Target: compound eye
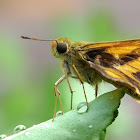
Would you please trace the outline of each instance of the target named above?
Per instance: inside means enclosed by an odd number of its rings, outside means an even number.
[[[57,49],[58,53],[65,53],[67,51],[67,47],[66,43],[60,42],[58,42],[57,45]]]

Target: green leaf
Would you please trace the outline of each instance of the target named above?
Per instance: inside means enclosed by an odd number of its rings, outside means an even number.
[[[117,90],[110,92],[107,93],[100,96],[91,102],[89,104],[89,108],[88,112],[85,112],[83,108],[85,108],[85,106],[79,109],[83,110],[83,113],[78,113],[78,111],[77,110],[73,110],[68,112],[63,115],[59,116],[55,118],[54,122],[51,121],[53,120],[49,120],[40,124],[34,126],[21,132],[11,136],[5,139],[6,140],[20,140],[18,139],[25,140],[75,140],[104,140],[105,138],[106,128],[114,121],[118,114],[117,110],[120,104],[120,100],[124,95],[124,90],[122,89],[117,89]]]

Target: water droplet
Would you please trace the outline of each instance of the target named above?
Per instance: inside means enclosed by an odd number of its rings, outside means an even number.
[[[0,135],[0,140],[1,140],[7,137],[5,134],[1,134],[3,135]]]
[[[81,114],[86,112],[87,110],[87,106],[85,102],[82,102],[78,104],[77,109],[78,113],[80,113]]]
[[[31,132],[25,132],[25,134],[27,137],[30,133]]]
[[[76,132],[76,129],[74,129],[73,132]]]
[[[17,133],[26,129],[27,128],[23,125],[19,125],[14,128],[14,132]]]
[[[92,128],[94,126],[90,125],[89,124],[89,128]]]
[[[62,115],[62,111],[59,111],[56,113],[56,117]]]
[[[92,140],[99,140],[100,139],[99,134],[94,134],[92,138]]]
[[[78,110],[87,104],[85,103],[87,102],[82,102],[78,104],[77,109]]]

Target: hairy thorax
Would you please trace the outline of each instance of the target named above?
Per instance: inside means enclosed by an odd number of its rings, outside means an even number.
[[[70,77],[77,77],[76,73],[75,72],[72,67],[73,63],[75,65],[76,69],[77,69],[81,79],[84,82],[86,82],[92,85],[95,85],[101,82],[102,80],[102,79],[101,75],[92,68],[90,67],[89,63],[85,62],[87,61],[82,61],[81,59],[77,59],[73,58],[76,56],[74,55],[72,56],[67,56],[62,58],[64,59],[61,59],[61,65],[62,71]],[[76,57],[78,58],[77,55]]]

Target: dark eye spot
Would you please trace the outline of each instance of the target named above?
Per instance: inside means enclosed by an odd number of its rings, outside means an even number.
[[[65,53],[67,51],[67,47],[66,43],[60,42],[58,43],[57,44],[57,49],[58,53]]]

